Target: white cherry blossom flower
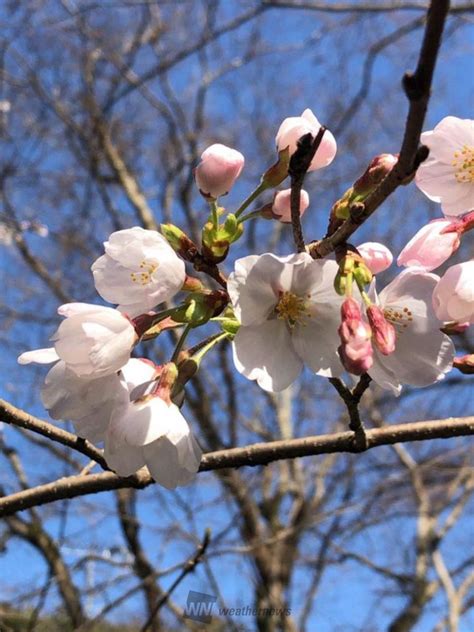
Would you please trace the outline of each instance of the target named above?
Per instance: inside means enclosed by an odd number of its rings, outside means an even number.
[[[376,297],[374,284],[371,289],[372,300],[381,307],[387,321],[394,326],[396,334],[395,350],[389,355],[382,355],[378,349],[374,347],[374,362],[368,373],[380,387],[391,390],[396,396],[401,392],[402,384],[423,387],[441,380],[452,367],[454,356],[454,346],[449,337],[440,331],[442,324],[435,315],[432,305],[432,293],[439,279],[437,275],[413,268],[406,268]]]
[[[443,213],[448,216],[458,216],[471,210],[474,205],[474,120],[448,116],[441,120],[434,130],[421,133],[421,142],[429,148],[430,152],[428,158],[419,167],[416,174],[416,184],[427,197],[436,202],[440,202]]]
[[[131,350],[137,341],[138,337],[132,324],[123,314],[112,308],[82,303],[69,303],[58,308],[58,313],[66,317],[52,337],[56,353],[74,373],[81,377],[97,378],[114,373],[124,366],[129,361]]]
[[[175,404],[168,404],[158,396],[146,395],[137,400],[129,402],[127,406],[117,409],[109,425],[105,442],[105,458],[110,467],[122,476],[129,476],[145,465],[156,482],[169,489],[189,483],[199,468],[202,452],[185,419]],[[139,368],[136,360],[133,366],[130,362],[122,373],[130,393],[134,392],[155,375],[155,368],[143,364]]]
[[[65,362],[59,359],[54,348],[30,351],[21,355],[18,360],[22,365],[33,362],[42,364],[56,362],[46,376],[44,384],[41,390],[41,397],[43,404],[53,419],[60,420],[71,420],[78,435],[93,442],[103,441],[112,412],[119,403],[126,404],[129,398],[127,390],[123,388],[122,382],[117,374],[108,375],[97,379],[80,378],[68,368]]]
[[[433,293],[433,306],[438,318],[444,321],[453,321],[461,323],[465,322],[474,323],[474,260],[472,260],[451,266],[440,279]]]
[[[138,227],[113,232],[104,244],[105,254],[98,258],[91,267],[94,278],[95,287],[102,298],[119,306],[119,310],[133,317],[137,316],[152,309],[157,305],[172,298],[182,287],[185,277],[185,265],[160,233]]]
[[[283,390],[296,380],[305,363],[317,374],[329,377],[339,375],[343,370],[337,353],[338,341],[339,309],[343,299],[334,290],[333,283],[338,267],[335,262],[314,260],[306,253],[280,257],[268,253],[261,256],[252,255],[235,261],[235,269],[228,279],[228,290],[236,316],[241,325],[233,341],[233,356],[236,369],[249,379],[256,380],[263,389],[274,392]]]

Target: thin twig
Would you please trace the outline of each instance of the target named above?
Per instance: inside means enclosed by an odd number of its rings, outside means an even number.
[[[206,529],[203,539],[193,556],[185,563],[184,568],[168,590],[160,598],[155,605],[151,614],[146,622],[139,631],[142,632],[146,632],[150,627],[156,615],[160,609],[168,600],[172,593],[187,575],[193,571],[202,558],[209,544],[211,533],[209,529]]]
[[[298,252],[305,252],[305,244],[301,225],[300,214],[300,205],[301,191],[305,176],[316,153],[322,141],[326,128],[321,126],[315,138],[309,133],[299,139],[297,149],[291,158],[288,172],[291,179],[291,195],[290,199],[291,207],[291,220],[293,231],[294,242]]]
[[[367,198],[364,203],[351,210],[350,217],[332,234],[319,241],[313,242],[306,248],[313,258],[323,258],[335,250],[337,246],[346,243],[349,238],[399,186],[405,183],[412,177],[419,165],[428,155],[425,147],[419,147],[420,138],[430,95],[432,81],[446,19],[449,9],[449,0],[432,0],[428,12],[425,30],[416,70],[412,73],[406,73],[403,79],[403,86],[409,102],[409,109],[402,143],[397,164],[375,190]]]

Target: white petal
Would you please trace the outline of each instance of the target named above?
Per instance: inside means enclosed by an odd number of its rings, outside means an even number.
[[[202,453],[184,418],[176,407],[172,429],[166,436],[144,447],[144,452],[147,466],[154,480],[168,489],[172,489],[180,485],[184,485],[190,482],[198,470]]]
[[[158,368],[154,363],[144,358],[139,359],[131,358],[126,365],[122,367],[121,372],[127,384],[128,389],[131,391],[138,386],[152,380],[157,376]]]
[[[295,352],[291,340],[291,336],[284,321],[275,319],[257,325],[240,328],[233,342],[233,354],[235,366],[239,372],[249,379],[254,380],[265,390],[274,392],[283,390],[296,380],[303,367],[303,363]]]
[[[276,304],[278,299],[277,290],[273,288],[284,269],[284,263],[272,254],[265,254],[260,257],[255,255],[242,258],[236,261],[234,272],[230,274],[227,288],[237,317],[243,325],[255,324],[265,320],[271,310]]]
[[[82,438],[86,439],[93,443],[98,443],[105,440],[110,418],[111,417],[106,415],[104,410],[98,410],[91,414],[72,421],[77,435]]]
[[[63,316],[67,318],[80,314],[82,315],[86,314],[90,314],[96,312],[100,312],[106,308],[98,305],[78,302],[74,303],[69,303],[61,305],[57,310],[58,314]]]
[[[191,471],[179,463],[178,458],[178,449],[164,437],[155,442],[144,447],[144,452],[147,466],[153,479],[159,484],[168,489],[174,489],[178,486],[182,486],[191,482],[195,476],[196,472]]]
[[[400,395],[402,388],[400,381],[393,371],[392,371],[382,364],[384,357],[375,350],[373,360],[373,364],[371,368],[368,372],[369,376],[382,388],[389,390],[396,396]]]
[[[295,327],[292,337],[294,348],[301,359],[317,374],[326,377],[335,377],[341,375],[343,368],[337,351],[340,341],[338,334],[338,324],[339,310],[328,310],[327,306],[324,306],[325,314],[320,313],[324,309],[321,305],[319,317],[311,320],[300,326]]]
[[[132,446],[126,444],[114,445],[108,437],[106,437],[105,445],[104,456],[109,467],[115,471],[120,476],[128,476],[132,475],[145,465],[145,458],[143,448]]]
[[[166,403],[158,397],[154,397],[143,402],[133,402],[124,410],[110,421],[109,431],[114,442],[120,445],[123,443],[136,446],[143,446],[152,442],[165,435],[170,431],[173,420],[173,414]]]
[[[449,337],[439,331],[433,331],[422,334],[414,334],[407,329],[397,339],[395,352],[388,356],[383,356],[375,351],[379,364],[394,375],[401,384],[407,384],[418,387],[424,387],[432,384],[444,378],[445,373],[451,370],[454,357],[454,346]],[[372,376],[372,370],[368,373]]]
[[[45,364],[49,364],[60,359],[54,347],[50,348],[45,348],[28,351],[21,354],[17,359],[18,363],[24,365],[32,363]]]
[[[407,324],[406,330],[416,334],[439,330],[441,323],[437,318],[432,307],[432,294],[440,277],[432,273],[429,273],[417,268],[406,268],[380,293],[379,300],[380,304],[384,309],[390,308],[396,312],[405,313],[405,309],[411,311],[413,320],[411,322],[408,316],[404,316],[402,324]]]

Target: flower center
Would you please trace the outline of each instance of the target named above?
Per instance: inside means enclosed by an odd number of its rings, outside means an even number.
[[[462,183],[470,183],[474,182],[474,146],[464,145],[461,150],[455,151],[452,165],[455,169],[455,177],[457,182]]]
[[[385,319],[395,327],[397,337],[404,331],[413,320],[413,316],[411,311],[406,307],[401,308],[397,309],[389,307],[383,310],[384,315]]]
[[[304,321],[306,317],[310,316],[310,312],[307,308],[307,303],[305,299],[287,291],[283,292],[280,292],[280,297],[275,309],[278,319],[286,320],[288,324],[292,329],[295,325]]]
[[[132,272],[130,275],[132,282],[137,283],[141,285],[146,285],[152,281],[152,274],[158,269],[159,265],[158,263],[153,263],[144,259],[139,265],[140,271],[136,273]]]

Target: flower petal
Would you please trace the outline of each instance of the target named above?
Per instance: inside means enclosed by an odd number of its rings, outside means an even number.
[[[340,311],[336,308],[335,315],[331,309],[324,317],[321,313],[318,319],[314,319],[300,326],[295,327],[292,338],[294,349],[301,359],[317,374],[326,377],[334,377],[338,376],[344,371],[337,350],[340,342],[337,330],[337,319]]]
[[[21,354],[17,359],[18,363],[24,365],[32,363],[45,364],[49,364],[60,359],[54,347],[50,348],[45,348],[28,351]]]
[[[256,380],[261,388],[268,391],[275,392],[283,390],[296,380],[303,367],[302,361],[294,351],[290,334],[285,323],[276,319],[258,325],[248,326],[242,326],[235,337],[233,343],[233,354],[235,366],[239,372],[249,379]]]

